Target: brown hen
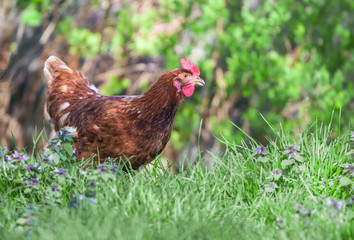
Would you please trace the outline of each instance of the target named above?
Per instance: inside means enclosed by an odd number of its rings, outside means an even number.
[[[153,84],[149,90],[142,95],[134,96],[104,96],[99,94],[97,88],[93,85],[79,72],[71,69],[58,57],[50,56],[45,63],[44,74],[48,81],[48,90],[47,111],[55,132],[64,127],[71,127],[75,129],[76,133],[74,146],[77,150],[78,158],[86,159],[93,155],[97,164],[98,158],[102,162],[108,157],[122,159],[135,170],[153,160],[165,147],[170,137],[173,126],[174,117],[180,103],[186,98],[193,94],[195,85],[205,85],[204,81],[199,77],[200,73],[198,67],[187,60],[181,59],[182,68],[176,69],[168,72],[163,75]]]

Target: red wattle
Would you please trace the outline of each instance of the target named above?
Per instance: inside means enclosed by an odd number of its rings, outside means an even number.
[[[188,97],[190,97],[193,93],[195,88],[193,84],[190,84],[186,86],[182,89],[184,95]]]

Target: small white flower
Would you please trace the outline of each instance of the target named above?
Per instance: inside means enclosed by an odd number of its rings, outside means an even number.
[[[74,136],[72,137],[76,137],[78,136],[77,129],[76,127],[69,126],[65,126],[63,129],[67,131],[69,135]]]

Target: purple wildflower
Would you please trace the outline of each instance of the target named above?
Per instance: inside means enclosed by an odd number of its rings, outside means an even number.
[[[255,148],[255,149],[257,153],[257,154],[261,154],[264,150],[264,147],[259,147],[261,148]]]
[[[64,134],[64,131],[62,129],[58,131],[58,135],[60,135],[60,136]]]
[[[98,183],[94,181],[91,181],[89,184],[89,186],[93,187],[94,186],[98,185]]]
[[[327,198],[325,199],[328,206],[332,206],[332,202],[334,201],[329,198]]]
[[[300,205],[296,203],[295,206],[296,211],[299,211],[301,207]]]
[[[343,206],[343,200],[340,200],[336,202],[336,206],[335,207],[339,210],[341,210]]]
[[[68,172],[63,169],[58,169],[57,167],[53,167],[55,168],[54,172],[55,172],[57,176],[60,175],[62,176],[68,174],[66,173]]]
[[[92,198],[89,200],[93,203],[97,203],[97,202],[96,198]]]
[[[39,178],[31,178],[29,182],[28,178],[24,178],[27,179],[23,182],[26,183],[27,187],[31,188],[29,189],[34,189],[34,186],[38,184],[40,184],[40,182]]]
[[[335,216],[333,212],[329,210],[328,211],[329,215],[330,213],[331,218],[334,218]]]
[[[54,157],[54,154],[50,154],[52,155],[49,155],[47,159],[50,161],[52,161]]]
[[[31,182],[35,184],[39,184],[40,182],[39,183],[39,178],[33,178],[32,177]]]
[[[304,226],[308,226],[309,222],[309,219],[306,219],[304,225]]]
[[[338,200],[338,201],[328,198],[324,199],[326,200],[327,205],[335,208],[339,211],[342,209],[344,201],[342,200]]]
[[[300,146],[290,146],[292,147],[288,147],[284,150],[286,150],[288,155],[288,159],[289,159],[293,156],[296,156],[298,151],[300,151]]]

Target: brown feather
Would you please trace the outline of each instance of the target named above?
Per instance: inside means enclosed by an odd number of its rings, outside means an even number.
[[[133,169],[137,169],[153,160],[165,147],[170,137],[173,126],[173,120],[179,105],[185,98],[182,92],[178,92],[173,82],[179,73],[189,71],[182,69],[175,69],[161,76],[155,84],[146,92],[142,95],[136,96],[103,96],[98,94],[87,79],[80,73],[71,69],[57,57],[50,57],[46,62],[44,70],[45,75],[48,80],[48,95],[47,110],[56,131],[65,126],[70,126],[77,129],[78,138],[74,145],[77,149],[77,153],[80,158],[87,158],[96,153],[95,161],[99,153],[99,160],[104,161],[106,157],[128,159]]]

